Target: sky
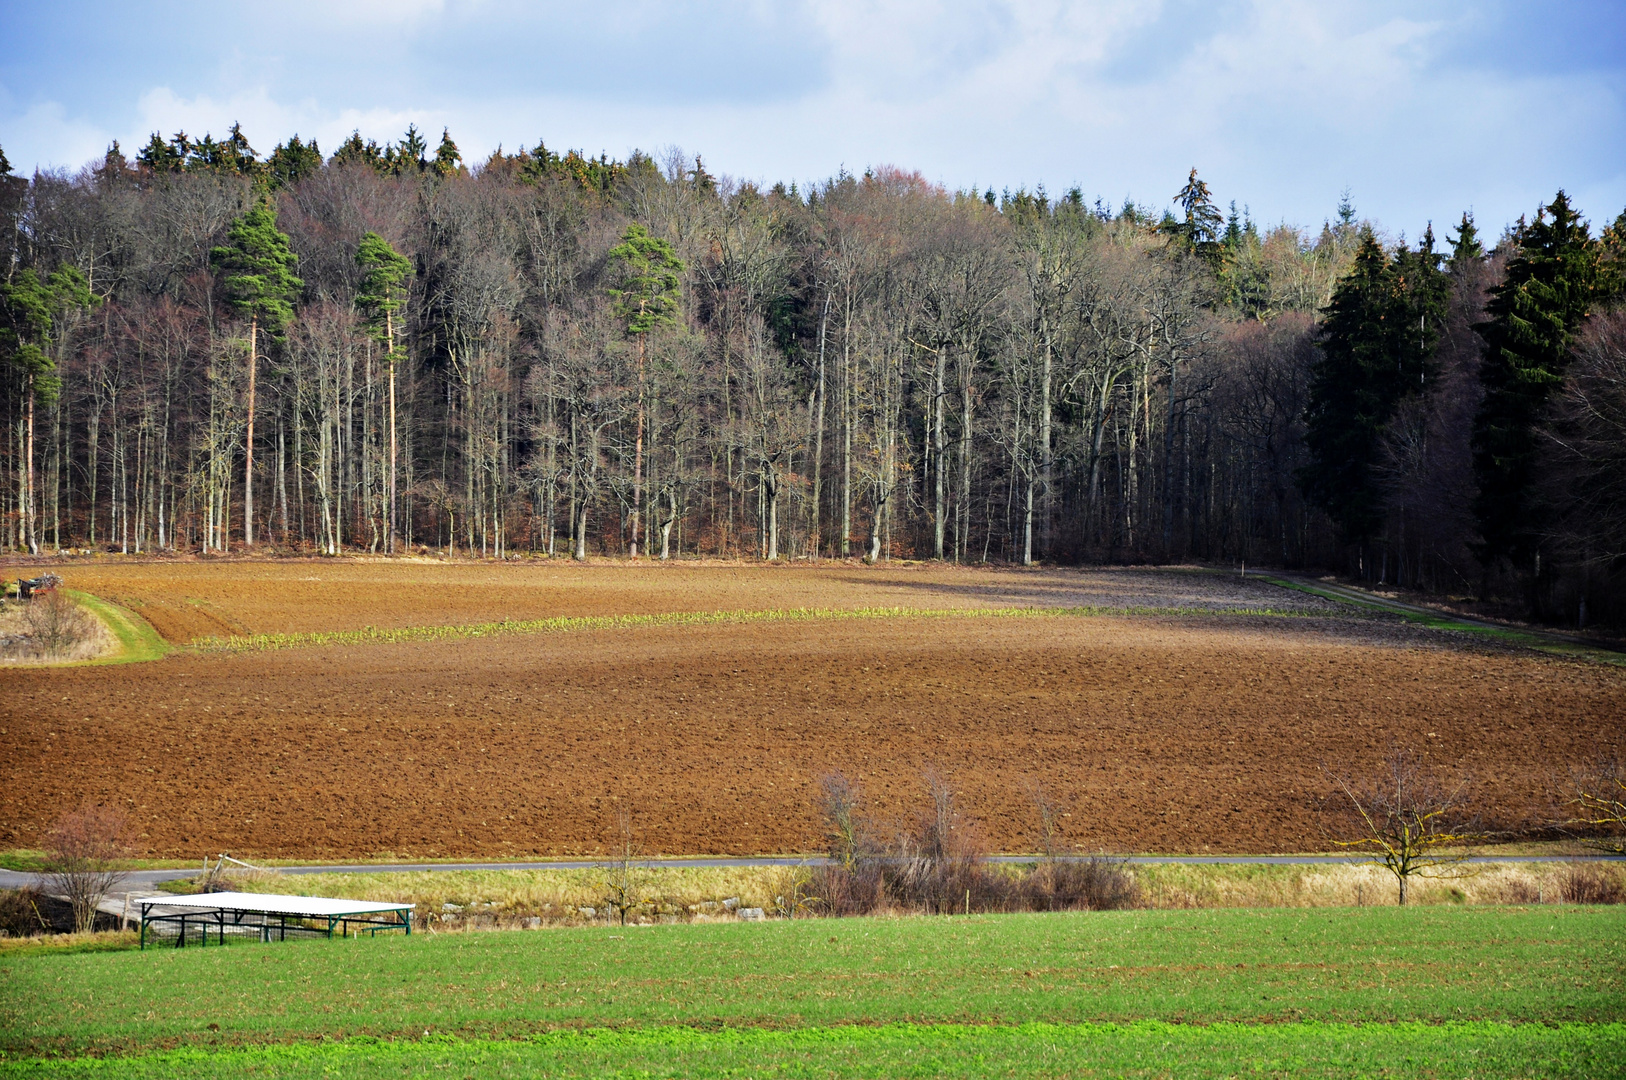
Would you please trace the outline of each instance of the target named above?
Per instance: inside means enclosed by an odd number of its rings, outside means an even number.
[[[132,156],[153,132],[221,135],[237,120],[261,154],[296,132],[330,152],[352,131],[390,142],[412,122],[435,138],[447,127],[468,161],[523,144],[625,157],[633,150],[701,154],[709,171],[759,183],[808,182],[889,163],[954,189],[1082,188],[1087,198],[1165,208],[1195,166],[1222,205],[1234,200],[1260,222],[1319,227],[1347,189],[1358,212],[1396,235],[1417,236],[1431,219],[1440,233],[1469,208],[1490,235],[1563,189],[1600,226],[1626,208],[1626,0],[1412,0],[1402,3],[1331,0],[950,0],[526,3],[510,0],[282,0],[274,4],[0,0],[0,143],[16,171],[85,165],[116,139]]]

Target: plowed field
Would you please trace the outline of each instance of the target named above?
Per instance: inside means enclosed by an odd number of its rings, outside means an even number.
[[[1012,607],[1139,606],[1217,610],[1264,606],[1302,612],[1333,612],[1338,608],[1314,597],[1256,583],[1191,571],[1000,571],[946,567],[836,567],[662,564],[654,563],[586,566],[558,563],[488,564],[349,560],[269,561],[72,562],[58,569],[72,586],[132,606],[174,644],[233,634],[300,633],[567,617],[800,608],[902,607],[920,609]]]
[[[812,798],[819,775],[838,769],[857,779],[881,819],[913,814],[927,768],[947,776],[995,849],[1031,850],[1035,822],[1028,791],[1037,783],[1066,808],[1066,838],[1084,846],[1126,850],[1270,852],[1323,847],[1308,805],[1326,785],[1318,767],[1361,768],[1397,744],[1422,749],[1449,775],[1472,774],[1488,805],[1507,818],[1545,809],[1552,775],[1623,732],[1626,672],[1458,644],[1451,636],[1366,618],[1201,616],[1189,617],[911,617],[641,627],[224,654],[182,650],[157,663],[0,673],[0,847],[32,847],[57,813],[91,795],[126,806],[150,855],[197,857],[208,851],[290,858],[579,855],[607,850],[622,806],[648,853],[756,853],[807,850],[819,843]],[[69,568],[71,586],[148,604],[204,600],[222,622],[257,631],[423,624],[427,604],[449,621],[567,614],[891,604],[916,594],[922,607],[1108,603],[1212,608],[1317,604],[1277,589],[1176,573],[1100,574],[703,568],[542,570],[434,566],[430,585],[411,567],[255,563],[192,567]],[[294,605],[299,578],[338,570],[357,575]]]

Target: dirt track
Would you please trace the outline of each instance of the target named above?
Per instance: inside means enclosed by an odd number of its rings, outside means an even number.
[[[392,852],[401,857],[595,854],[614,839],[616,807],[630,806],[636,836],[647,853],[755,853],[809,849],[819,840],[810,801],[816,777],[837,768],[858,779],[882,817],[911,813],[925,767],[949,776],[996,849],[1030,849],[1034,817],[1025,790],[1037,782],[1068,809],[1067,838],[1090,848],[1263,852],[1321,847],[1307,803],[1324,785],[1317,766],[1373,762],[1393,742],[1425,749],[1446,771],[1469,770],[1498,810],[1513,815],[1542,808],[1550,775],[1623,731],[1626,673],[1512,654],[1442,649],[1440,635],[1363,621],[1057,618],[849,621],[633,629],[216,656],[182,654],[151,665],[0,673],[0,847],[31,847],[57,811],[89,795],[125,804],[150,854],[195,857],[207,852],[315,858]]]

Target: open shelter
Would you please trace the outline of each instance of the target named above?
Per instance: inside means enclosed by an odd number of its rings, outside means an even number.
[[[329,898],[227,891],[141,900],[141,948],[145,948],[150,933],[156,939],[175,938],[175,948],[184,947],[190,932],[198,944],[207,945],[212,930],[219,944],[224,944],[227,936],[256,937],[262,942],[286,940],[289,935],[322,936],[376,936],[377,932],[401,930],[410,935],[413,904],[373,902]]]

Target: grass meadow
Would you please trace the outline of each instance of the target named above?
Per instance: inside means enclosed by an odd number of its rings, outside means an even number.
[[[1626,1060],[1626,922],[1619,907],[1231,909],[611,927],[135,952],[12,951],[0,955],[0,1067],[3,1075],[233,1076],[568,1075],[1186,1075],[1617,1076]]]

